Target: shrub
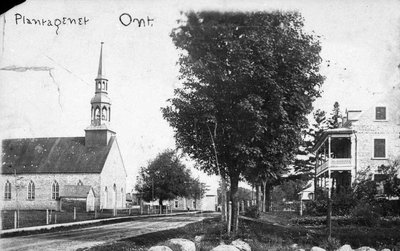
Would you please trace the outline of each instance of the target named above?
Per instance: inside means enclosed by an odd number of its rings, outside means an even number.
[[[318,245],[328,251],[333,251],[339,249],[341,246],[340,240],[336,239],[332,237],[328,237],[328,239],[325,239]]]
[[[326,199],[322,200],[318,200],[308,201],[305,203],[305,211],[304,209],[305,214],[315,216],[322,216],[327,214],[327,208],[328,208]]]
[[[252,205],[254,206],[251,206],[247,208],[246,207],[245,213],[244,215],[248,217],[255,218],[259,218],[260,216],[260,211],[259,211],[257,206],[256,205]]]
[[[352,191],[349,189],[345,189],[343,190],[342,190],[338,193],[333,193],[332,196],[332,215],[340,216],[349,215],[355,204],[357,203],[353,196]]]
[[[357,219],[357,223],[360,225],[369,226],[376,226],[380,218],[375,207],[367,203],[359,203],[359,204],[355,206],[351,213],[351,215]]]

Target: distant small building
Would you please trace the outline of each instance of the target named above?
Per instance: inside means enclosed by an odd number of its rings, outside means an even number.
[[[60,211],[72,211],[74,207],[80,209],[79,211],[95,211],[95,199],[96,197],[93,189],[91,186],[75,185],[65,185],[59,196],[60,200]]]
[[[204,211],[216,211],[217,209],[217,196],[214,194],[206,194],[202,199],[201,210]]]

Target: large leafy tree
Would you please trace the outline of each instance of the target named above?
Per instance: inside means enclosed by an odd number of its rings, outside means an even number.
[[[166,150],[158,155],[154,160],[150,161],[147,167],[142,167],[139,173],[138,180],[135,188],[142,196],[145,201],[151,201],[157,199],[162,209],[163,200],[171,200],[180,197],[192,197],[191,193],[195,186],[192,184],[196,181],[191,177],[190,170],[185,167],[181,162],[174,150]]]
[[[232,225],[237,224],[237,193],[239,180],[246,171],[257,174],[257,169],[263,174],[267,174],[289,162],[293,157],[293,153],[300,141],[300,132],[307,124],[306,116],[312,109],[312,102],[319,94],[319,88],[324,78],[318,73],[320,61],[320,47],[316,38],[303,32],[303,20],[298,12],[249,12],[245,13],[189,12],[178,28],[174,29],[171,35],[176,47],[182,51],[179,61],[182,87],[175,90],[175,97],[169,100],[170,105],[162,109],[164,117],[175,130],[175,136],[178,147],[199,163],[200,168],[209,173],[219,174],[229,180],[233,205]]]

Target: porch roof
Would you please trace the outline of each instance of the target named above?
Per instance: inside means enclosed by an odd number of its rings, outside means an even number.
[[[350,135],[354,133],[355,131],[352,129],[342,127],[344,128],[338,128],[325,130],[320,137],[317,142],[312,149],[312,152],[316,152],[326,140],[329,137],[327,136],[338,135]]]

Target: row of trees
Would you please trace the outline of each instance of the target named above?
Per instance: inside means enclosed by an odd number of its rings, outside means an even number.
[[[264,194],[283,175],[287,172],[287,166],[293,162],[298,148],[302,141],[302,133],[308,125],[307,116],[312,110],[312,103],[320,94],[320,88],[324,79],[318,72],[321,61],[318,38],[303,31],[303,19],[298,12],[224,12],[188,12],[184,20],[180,20],[180,26],[170,33],[174,43],[181,52],[179,61],[181,86],[175,90],[175,96],[169,100],[169,106],[162,108],[163,116],[174,129],[177,146],[198,163],[199,168],[208,173],[220,175],[223,182],[227,181],[230,188],[230,200],[233,206],[232,227],[236,230],[238,213],[237,202],[239,180],[245,180],[253,184],[264,184]]]

